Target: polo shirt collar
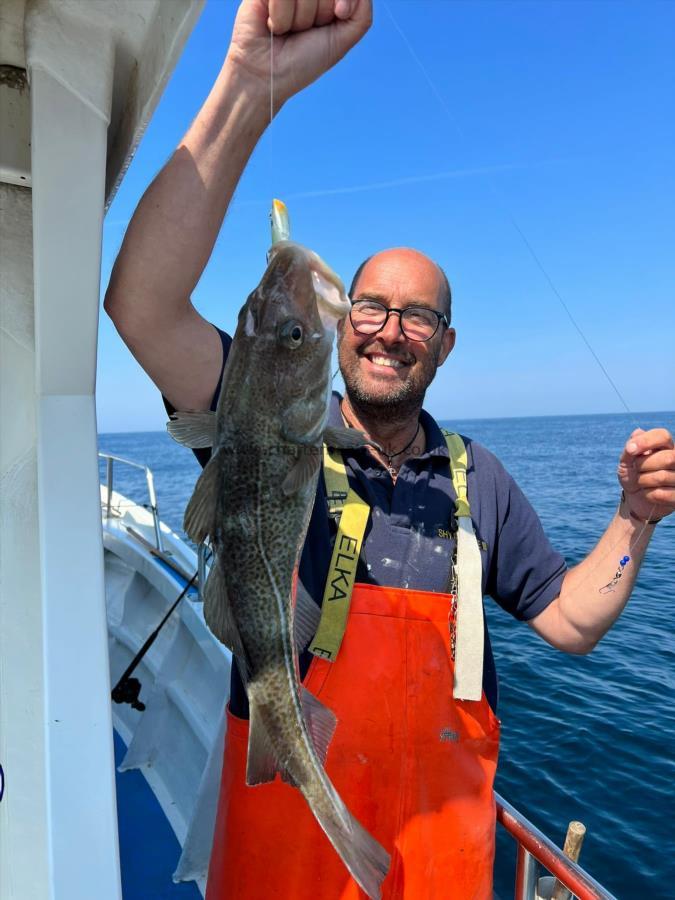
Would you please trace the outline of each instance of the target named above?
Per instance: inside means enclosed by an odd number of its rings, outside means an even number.
[[[420,415],[420,421],[425,432],[427,447],[426,452],[415,458],[421,460],[438,457],[448,460],[449,456],[446,441],[440,428],[433,417],[422,408]],[[341,395],[334,391],[331,396],[331,400],[329,408],[328,424],[335,428],[343,428],[344,424],[340,409]]]

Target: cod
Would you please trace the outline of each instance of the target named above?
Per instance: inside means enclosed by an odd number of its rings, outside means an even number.
[[[319,608],[303,590],[296,576],[321,470],[323,440],[332,446],[360,446],[366,437],[353,429],[327,428],[331,383],[331,355],[336,326],[350,308],[341,280],[314,253],[287,240],[273,244],[266,273],[239,313],[235,336],[229,353],[216,414],[180,412],[168,426],[173,438],[190,446],[212,446],[212,456],[199,479],[185,514],[185,531],[195,543],[210,538],[215,557],[204,591],[204,616],[213,633],[232,650],[248,693],[250,721],[246,782],[251,786],[271,781],[277,774],[300,791],[357,884],[374,900],[380,897],[380,886],[390,864],[387,852],[351,815],[328,778],[323,765],[336,722],[334,714],[299,683],[298,654],[311,640],[318,624]]]

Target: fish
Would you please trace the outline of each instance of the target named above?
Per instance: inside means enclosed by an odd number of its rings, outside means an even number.
[[[215,413],[181,412],[167,425],[173,437],[189,446],[212,446],[212,456],[200,477],[185,512],[184,530],[197,544],[209,537],[215,557],[203,592],[205,620],[215,635],[232,650],[249,698],[250,720],[246,783],[253,786],[274,780],[276,774],[299,790],[353,878],[372,900],[378,900],[390,862],[389,854],[347,809],[325,772],[326,753],[337,723],[335,715],[300,684],[298,656],[317,632],[320,611],[297,578],[299,560],[309,523],[323,457],[322,445],[353,447],[369,442],[364,434],[354,429],[335,429],[328,427],[332,350],[337,323],[349,312],[349,302],[342,282],[314,252],[282,238],[273,243],[266,272],[240,311]]]

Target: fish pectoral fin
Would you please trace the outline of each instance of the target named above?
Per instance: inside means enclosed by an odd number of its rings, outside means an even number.
[[[246,780],[246,784],[250,786],[272,782],[278,771],[283,780],[297,788],[297,782],[283,766],[279,764],[262,717],[260,704],[255,702],[254,696],[250,696],[249,701],[250,714]]]
[[[301,448],[295,463],[286,476],[282,484],[282,490],[284,494],[289,495],[296,493],[311,481],[317,474],[321,466],[321,455],[315,447],[310,447],[306,448]]]
[[[354,428],[344,428],[328,426],[324,429],[323,439],[328,448],[349,449],[354,449],[366,446],[372,446],[381,451],[380,445],[373,441],[361,430]]]
[[[337,725],[337,719],[334,713],[305,688],[301,686],[300,697],[305,722],[317,755],[321,761],[322,765],[325,765],[328,749]]]
[[[171,437],[179,443],[191,448],[209,448],[215,445],[216,427],[216,413],[212,411],[175,411],[167,425],[167,430]]]
[[[294,635],[296,647],[299,653],[305,650],[317,632],[320,622],[321,610],[298,579],[296,591],[296,598],[294,610]]]
[[[184,528],[189,537],[197,544],[201,543],[209,536],[213,536],[216,531],[216,505],[218,493],[219,467],[217,453],[207,464],[196,483],[195,489],[186,509],[184,519]]]
[[[246,655],[241,637],[234,618],[228,596],[222,567],[219,562],[217,557],[215,557],[203,591],[204,605],[203,609],[205,621],[212,632],[224,645],[228,647],[237,658],[241,666],[246,670]]]

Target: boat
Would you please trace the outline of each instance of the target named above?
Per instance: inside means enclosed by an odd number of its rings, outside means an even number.
[[[139,781],[129,783],[121,774],[136,769],[143,775],[177,841],[153,839],[154,853],[141,853],[146,862],[134,883],[124,891],[124,898],[149,896],[140,881],[153,883],[158,873],[171,873],[175,881],[193,881],[204,895],[214,827],[221,769],[225,723],[225,707],[229,692],[231,653],[210,632],[203,619],[201,589],[209,570],[205,545],[196,552],[159,519],[152,472],[144,465],[107,454],[98,454],[105,463],[105,483],[100,486],[105,577],[105,590],[112,705],[112,723],[115,734],[117,770],[117,805],[121,831],[132,831],[137,851],[149,824],[136,810]],[[148,503],[131,501],[113,489],[115,469],[123,465],[138,468],[145,474]],[[180,856],[170,859],[173,847],[180,847]]]
[[[99,485],[94,397],[102,221],[203,4],[203,0],[3,0],[0,12],[0,242],[3,248],[3,277],[0,281],[0,381],[3,410],[0,452],[0,896],[5,900],[122,900],[153,895],[120,866],[119,826],[124,834],[129,796],[116,792],[115,744],[119,750],[117,781],[140,772],[175,840],[170,870],[177,882],[190,883],[203,895],[213,831],[231,658],[205,627],[199,594],[208,565],[208,550],[190,548],[159,519],[151,474],[140,460],[129,461],[145,470],[149,501],[128,498],[113,489],[114,466],[125,464],[108,456],[103,487]],[[523,900],[544,896],[536,867],[543,864],[581,899],[612,897],[501,798],[497,798],[497,818],[517,840],[518,862],[514,897]],[[155,855],[157,818],[136,810],[134,839],[145,861]]]
[[[107,613],[113,705],[113,726],[126,748],[118,772],[140,769],[181,845],[171,863],[174,881],[193,881],[204,896],[215,818],[225,726],[224,710],[228,698],[231,655],[210,632],[203,618],[201,588],[208,573],[209,550],[203,545],[194,551],[160,519],[152,472],[140,463],[100,452],[106,468],[101,493]],[[557,878],[583,900],[612,900],[612,896],[502,797],[496,796],[497,821],[515,839],[517,855],[514,900],[550,900]],[[148,499],[133,500],[113,490],[115,465],[133,466],[144,472]],[[121,822],[131,819],[124,805],[134,800],[118,789],[118,813]],[[171,854],[170,842],[165,842],[162,853]],[[541,875],[542,868],[553,875]]]

